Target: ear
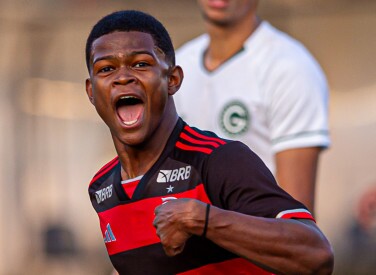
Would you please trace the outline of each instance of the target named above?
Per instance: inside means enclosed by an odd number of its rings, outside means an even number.
[[[168,81],[168,91],[169,95],[174,95],[179,89],[182,83],[184,76],[182,68],[179,66],[174,66],[171,70]]]
[[[94,105],[94,101],[92,88],[92,84],[90,78],[86,79],[86,91],[89,99],[92,104]]]

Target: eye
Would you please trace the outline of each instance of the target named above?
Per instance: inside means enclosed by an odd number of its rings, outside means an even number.
[[[111,66],[107,66],[100,68],[98,71],[98,73],[106,73],[114,70],[115,69]]]
[[[144,68],[150,66],[150,64],[144,61],[140,61],[136,63],[135,63],[134,67],[137,68]]]

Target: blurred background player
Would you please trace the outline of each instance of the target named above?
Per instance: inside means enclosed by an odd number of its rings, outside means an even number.
[[[243,141],[260,156],[276,177],[279,185],[307,206],[310,210],[314,212],[315,185],[319,156],[322,149],[329,146],[327,109],[328,105],[328,92],[326,79],[319,65],[301,43],[262,20],[257,15],[258,0],[197,0],[205,23],[207,32],[182,46],[177,52],[177,63],[184,69],[185,81],[175,99],[179,114],[189,123],[215,132],[222,136]]]

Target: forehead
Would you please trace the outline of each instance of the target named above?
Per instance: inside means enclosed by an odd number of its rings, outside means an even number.
[[[152,52],[156,47],[152,36],[147,33],[134,31],[126,32],[120,31],[122,32],[115,32],[108,34],[102,36],[93,41],[91,55],[94,56],[98,54],[113,53],[122,53],[126,54],[135,51],[146,50]]]

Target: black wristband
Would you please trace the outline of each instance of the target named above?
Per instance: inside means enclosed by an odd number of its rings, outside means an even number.
[[[208,203],[206,207],[205,223],[203,232],[201,236],[205,238],[206,237],[207,227],[208,229],[209,216],[210,208],[210,204]]]

